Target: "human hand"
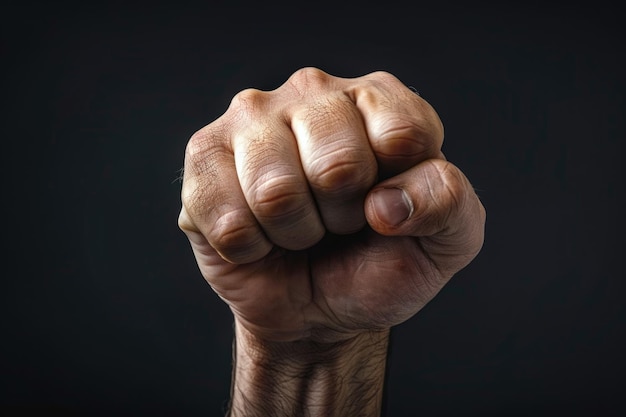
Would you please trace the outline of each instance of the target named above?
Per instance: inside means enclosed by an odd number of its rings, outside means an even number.
[[[485,211],[466,176],[442,155],[443,126],[433,107],[390,74],[381,71],[355,78],[338,78],[311,67],[296,72],[282,85],[273,91],[245,90],[236,95],[226,113],[193,135],[186,148],[179,226],[188,237],[202,275],[221,298],[230,306],[237,323],[259,338],[270,341],[344,341],[362,332],[387,329],[410,318],[432,299],[454,274],[467,265],[481,249],[484,236]]]

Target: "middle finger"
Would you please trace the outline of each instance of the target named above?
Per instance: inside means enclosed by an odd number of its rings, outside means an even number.
[[[365,226],[365,218],[363,206],[365,195],[374,184],[377,177],[377,162],[369,142],[361,114],[350,98],[339,90],[294,108],[291,112],[291,126],[297,141],[303,169],[309,183],[325,226],[328,231],[339,234],[353,233]]]

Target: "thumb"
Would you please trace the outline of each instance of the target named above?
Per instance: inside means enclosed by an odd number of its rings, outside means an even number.
[[[468,264],[481,249],[484,239],[485,210],[469,181],[463,173],[450,162],[440,159],[429,159],[396,176],[384,181],[373,188],[365,199],[365,212],[368,223],[377,233],[387,236],[411,236],[420,238],[420,245],[438,267],[455,272]]]

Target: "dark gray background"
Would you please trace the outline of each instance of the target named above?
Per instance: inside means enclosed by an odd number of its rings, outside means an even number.
[[[186,239],[177,227],[180,185],[176,180],[188,137],[224,112],[232,95],[244,88],[276,89],[299,66],[316,66],[337,76],[354,76],[385,69],[416,89],[438,110],[446,129],[444,152],[471,179],[489,212],[484,250],[425,309],[393,331],[386,411],[388,416],[475,416],[614,415],[626,409],[624,398],[624,351],[623,143],[625,139],[624,31],[616,8],[597,2],[579,6],[536,3],[475,4],[425,3],[341,6],[299,2],[275,8],[233,1],[193,7],[150,3],[143,7],[111,3],[107,6],[23,3],[2,6],[2,116],[5,247],[3,253],[0,405],[17,416],[34,409],[36,415],[222,416],[230,382],[231,316],[200,276]]]

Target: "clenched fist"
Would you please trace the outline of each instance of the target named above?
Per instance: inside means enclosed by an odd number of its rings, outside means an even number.
[[[257,416],[376,416],[380,413],[389,328],[410,318],[437,294],[449,279],[475,257],[483,244],[485,211],[466,176],[442,155],[443,126],[433,107],[389,73],[377,72],[351,79],[335,77],[315,68],[303,68],[292,75],[283,85],[273,91],[245,90],[235,96],[225,114],[193,135],[186,148],[179,226],[188,237],[202,275],[233,312],[235,321],[235,359],[229,415]]]
[[[303,68],[292,75],[283,85],[273,91],[245,90],[235,96],[225,114],[193,135],[186,148],[179,227],[187,234],[202,275],[221,298],[229,305],[238,323],[253,334],[270,341],[314,340],[327,342],[345,339],[364,331],[389,328],[408,319],[424,306],[456,272],[468,264],[482,247],[485,211],[466,176],[442,155],[443,126],[433,107],[389,73],[377,72],[351,79],[334,77],[316,68]]]

